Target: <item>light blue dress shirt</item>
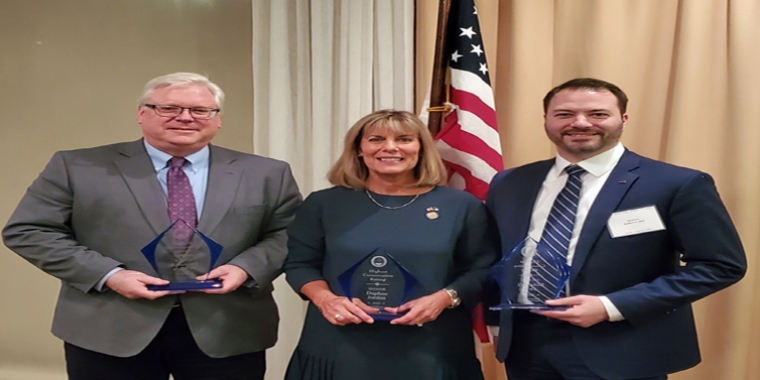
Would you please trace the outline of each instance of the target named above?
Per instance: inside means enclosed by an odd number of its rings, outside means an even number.
[[[183,170],[187,175],[192,188],[195,200],[198,220],[200,220],[203,204],[204,204],[208,181],[209,163],[209,148],[207,146],[197,152],[185,157],[189,163],[184,165]],[[167,174],[170,166],[169,161],[172,156],[144,142],[147,151],[157,175],[158,180],[166,197],[168,197],[167,182]]]

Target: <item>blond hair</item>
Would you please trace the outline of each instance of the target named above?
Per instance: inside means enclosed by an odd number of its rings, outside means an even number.
[[[373,112],[357,121],[347,132],[344,139],[344,148],[341,155],[329,171],[328,180],[334,185],[357,189],[366,189],[365,183],[369,175],[369,170],[361,157],[359,157],[361,140],[365,132],[378,128],[395,133],[409,133],[417,136],[420,143],[419,160],[414,169],[415,187],[423,187],[439,185],[445,185],[447,176],[446,169],[434,144],[432,136],[420,119],[410,112],[387,109]]]

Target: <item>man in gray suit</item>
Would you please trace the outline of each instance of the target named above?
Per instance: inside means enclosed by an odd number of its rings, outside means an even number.
[[[277,337],[278,314],[272,295],[272,281],[279,275],[286,253],[285,228],[302,200],[287,163],[209,145],[221,126],[220,113],[225,93],[205,77],[194,73],[174,73],[148,81],[136,114],[144,136],[143,140],[56,153],[27,191],[2,233],[5,245],[47,273],[62,281],[51,332],[64,341],[68,377],[75,380],[138,380],[167,379],[171,373],[175,379],[263,379],[265,367],[264,350],[274,345]],[[173,262],[158,261],[157,270],[140,250],[176,220],[176,211],[171,208],[179,188],[185,190],[183,208],[190,211],[189,224],[224,247],[211,272],[206,255],[185,255]],[[220,279],[222,287],[210,290],[179,292],[148,290],[149,285],[165,285],[185,271],[198,279]]]

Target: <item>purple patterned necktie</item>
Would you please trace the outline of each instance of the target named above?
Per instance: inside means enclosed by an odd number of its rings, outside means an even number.
[[[197,226],[197,216],[195,200],[189,180],[182,168],[186,161],[184,157],[172,157],[170,160],[170,167],[167,174],[168,206],[169,215],[171,222],[179,221],[173,226],[173,232],[176,239],[181,242],[188,243],[194,232],[188,225],[194,228]]]

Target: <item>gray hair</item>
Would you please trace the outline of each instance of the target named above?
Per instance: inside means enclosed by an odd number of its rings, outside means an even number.
[[[154,90],[158,88],[167,87],[177,85],[182,85],[193,84],[206,86],[214,97],[218,108],[222,109],[223,104],[225,97],[223,90],[217,85],[209,80],[206,76],[194,73],[186,72],[178,72],[157,77],[147,82],[145,86],[142,94],[138,101],[140,106],[145,105],[149,100]]]

